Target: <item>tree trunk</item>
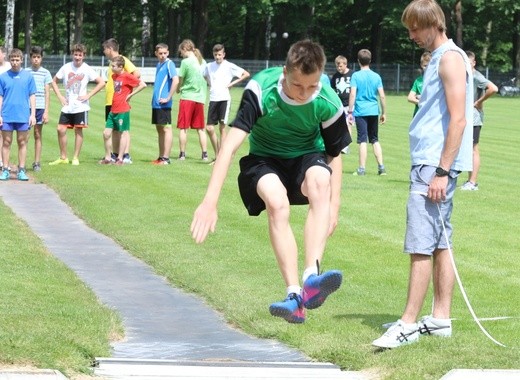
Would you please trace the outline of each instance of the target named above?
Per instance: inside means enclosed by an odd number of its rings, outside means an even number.
[[[149,13],[148,0],[141,0],[141,5],[143,10],[142,19],[141,47],[141,55],[144,57],[150,57],[150,49],[149,45],[150,41],[150,22]]]
[[[205,41],[207,36],[208,28],[208,6],[209,0],[200,0],[198,1],[193,1],[192,22],[192,31],[195,37],[195,41],[194,42],[197,48],[202,52],[204,51]]]
[[[77,0],[76,6],[75,19],[74,44],[75,43],[81,43],[82,39],[83,20],[84,14],[84,0]]]
[[[15,0],[7,0],[6,12],[5,35],[5,49],[10,50],[13,48],[14,30],[15,3]]]
[[[516,10],[513,16],[513,67],[516,72],[516,82],[518,86],[520,82],[520,10]]]
[[[455,42],[458,47],[463,48],[463,29],[462,8],[462,0],[457,0],[454,7],[456,24],[456,38]]]
[[[491,34],[493,21],[491,20],[490,19],[486,25],[485,32],[485,41],[481,55],[480,61],[481,61],[482,66],[486,67],[487,65],[487,59],[490,43],[491,45],[490,36]]]
[[[25,53],[28,54],[30,53],[31,46],[32,28],[33,16],[31,8],[31,0],[26,0],[26,4],[25,25]]]

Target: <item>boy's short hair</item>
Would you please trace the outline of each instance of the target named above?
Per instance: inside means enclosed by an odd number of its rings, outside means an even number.
[[[225,46],[222,44],[215,44],[212,49],[213,53],[223,50],[225,50]]]
[[[401,19],[402,24],[408,29],[418,28],[423,29],[434,27],[442,32],[446,32],[446,26],[445,15],[439,4],[434,0],[415,0],[408,4],[408,5],[403,12]]]
[[[119,67],[124,67],[125,65],[125,60],[123,56],[119,55],[111,59],[111,61],[117,65]]]
[[[102,45],[103,49],[107,48],[111,48],[114,52],[119,52],[119,44],[115,38],[110,38],[103,42]]]
[[[323,49],[321,45],[308,39],[296,42],[291,46],[288,52],[285,64],[287,72],[291,72],[295,70],[300,70],[302,74],[307,75],[317,72],[323,72],[326,61],[326,57]]]
[[[347,64],[348,63],[347,58],[342,55],[338,55],[335,59],[335,64],[337,65],[339,63],[343,63]]]
[[[7,54],[7,48],[4,46],[0,46],[0,51],[4,53],[5,54]]]
[[[371,52],[367,49],[360,49],[358,53],[358,60],[360,64],[365,66],[369,64],[370,64],[372,55],[371,56]]]
[[[80,43],[78,43],[72,46],[71,51],[72,53],[79,52],[83,52],[81,53],[86,54],[87,50],[85,45]]]
[[[16,57],[23,58],[23,53],[20,49],[16,48],[13,48],[9,53],[9,59]]]
[[[32,57],[34,55],[41,55],[39,56],[43,57],[43,48],[39,46],[32,46],[30,50],[30,56]]]
[[[476,56],[474,52],[472,51],[468,51],[470,50],[466,51],[466,56],[467,54],[468,58],[475,60],[476,58]]]
[[[156,52],[160,49],[164,49],[169,50],[169,48],[167,44],[163,43],[159,43],[155,46],[155,50]]]

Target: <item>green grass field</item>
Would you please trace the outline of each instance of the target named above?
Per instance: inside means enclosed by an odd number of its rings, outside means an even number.
[[[93,101],[79,166],[48,166],[58,155],[55,127],[59,111],[56,100],[52,94],[52,122],[44,128],[43,171],[34,174],[35,180],[51,187],[93,228],[113,238],[127,250],[149,264],[174,285],[200,295],[232,324],[253,335],[277,339],[304,352],[315,360],[332,362],[347,370],[371,370],[385,379],[438,379],[452,368],[520,368],[520,300],[516,292],[520,287],[519,223],[520,204],[517,199],[520,171],[518,163],[520,100],[495,97],[486,102],[486,123],[481,135],[482,164],[478,192],[457,192],[453,217],[455,258],[466,290],[478,317],[512,317],[483,323],[492,335],[509,348],[496,346],[477,329],[458,289],[453,302],[454,334],[452,339],[424,338],[417,344],[390,351],[376,352],[370,342],[382,334],[381,324],[396,320],[403,310],[408,282],[408,257],[401,253],[405,226],[405,208],[408,186],[409,156],[407,132],[413,109],[404,96],[388,96],[388,122],[379,129],[388,176],[379,178],[374,157],[369,155],[366,177],[351,176],[357,165],[357,145],[351,145],[351,155],[343,155],[344,171],[340,224],[328,244],[322,265],[325,270],[335,268],[344,271],[344,285],[321,309],[309,311],[304,325],[292,325],[270,316],[268,310],[269,303],[285,298],[285,289],[269,243],[265,213],[257,217],[249,217],[240,200],[237,187],[238,157],[233,164],[220,201],[218,230],[201,246],[191,240],[189,228],[193,212],[203,196],[212,167],[202,162],[196,132],[189,133],[186,162],[172,161],[172,165],[157,167],[149,163],[158,156],[156,130],[150,123],[150,87],[132,99],[132,165],[121,167],[97,165],[103,154],[104,93],[97,95]],[[16,350],[12,346],[26,340],[27,330],[10,322],[15,316],[1,313],[0,362],[26,362],[81,371],[85,365],[84,360],[61,364],[74,348],[57,353],[47,361]],[[49,260],[39,241],[2,209],[0,223],[19,225],[9,231],[10,236],[29,239],[29,250],[35,249],[42,267]],[[100,332],[81,331],[91,337],[85,357],[106,355],[107,339],[115,325],[106,322]],[[26,318],[38,318],[33,309],[52,301],[34,292],[30,303],[12,306]],[[292,207],[292,224],[301,248],[306,207]],[[21,274],[1,280],[1,284],[21,293],[17,285],[27,269],[17,267]],[[66,301],[78,309],[89,300],[88,307],[98,308],[86,289],[85,296]],[[83,323],[63,314],[63,320],[49,322],[60,328],[64,324],[74,327]],[[52,264],[64,277],[63,288],[72,280],[69,272],[57,263]],[[178,155],[177,132],[174,128],[173,158]],[[233,110],[237,107],[241,90],[233,91]],[[27,251],[15,245],[12,255],[23,255]],[[39,350],[53,350],[44,342],[37,342]],[[432,304],[429,297],[422,313],[428,314]],[[69,131],[69,154],[72,154],[73,134]],[[0,272],[7,273],[13,267],[2,264]],[[0,241],[4,245],[10,240],[3,236]],[[247,154],[246,145],[238,153]],[[32,147],[27,161],[32,163]],[[2,306],[6,296],[0,293]],[[460,184],[467,178],[464,172]]]

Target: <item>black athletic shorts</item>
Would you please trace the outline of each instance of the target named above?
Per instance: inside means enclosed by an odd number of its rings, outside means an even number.
[[[257,193],[257,186],[258,182],[264,175],[272,173],[277,175],[287,190],[288,199],[291,205],[301,205],[308,204],[308,198],[301,193],[301,186],[305,178],[306,171],[313,166],[320,166],[326,168],[332,174],[332,170],[328,165],[325,153],[312,153],[302,156],[290,159],[284,159],[268,157],[263,157],[251,154],[240,159],[240,173],[238,177],[238,184],[241,198],[250,216],[258,216],[266,207],[264,202]]]

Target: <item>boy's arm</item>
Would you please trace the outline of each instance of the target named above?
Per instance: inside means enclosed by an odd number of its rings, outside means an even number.
[[[4,125],[3,124],[2,112],[3,102],[3,97],[4,96],[0,95],[0,126]],[[1,134],[1,130],[0,132]]]
[[[160,104],[167,103],[172,99],[174,94],[176,93],[179,86],[179,78],[178,76],[174,76],[172,79],[172,83],[168,96],[168,98],[164,99],[163,98],[159,99],[159,102]]]
[[[357,89],[356,87],[351,87],[350,91],[349,100],[349,106],[348,110],[347,121],[350,125],[354,124],[354,118],[353,114],[355,107],[355,101],[356,97]]]
[[[50,86],[51,85],[47,84],[44,86],[45,106],[45,107],[43,115],[43,123],[47,123],[49,118],[48,119],[48,115],[50,104]]]
[[[97,84],[91,92],[86,95],[87,99],[89,99],[96,94],[105,87],[105,82],[100,75],[95,80],[95,81]]]
[[[214,232],[218,217],[217,210],[217,203],[233,157],[235,153],[247,136],[248,133],[238,128],[232,127],[223,141],[216,160],[213,169],[206,193],[201,203],[197,208],[194,214],[190,229],[192,236],[196,243],[202,243],[210,232]]]
[[[61,104],[63,105],[67,105],[68,102],[66,98],[62,95],[60,91],[57,83],[58,79],[55,75],[51,83],[51,86],[54,92],[60,101]]]
[[[336,228],[338,223],[340,206],[342,179],[342,159],[339,155],[335,157],[327,156],[328,160],[328,164],[332,171],[330,182],[331,189],[330,212],[329,237],[334,232]]]
[[[465,103],[466,105],[466,78],[467,74],[462,56],[458,52],[448,51],[442,56],[439,67],[439,74],[444,88],[448,114],[449,112],[449,125],[440,159],[439,166],[449,171],[459,151],[466,124]],[[440,202],[445,200],[448,181],[448,177],[434,176],[429,185],[428,192],[428,197],[433,202]]]
[[[381,110],[380,120],[381,124],[385,123],[386,119],[386,100],[384,91],[383,87],[379,87],[378,90],[380,100]]]
[[[147,87],[147,85],[144,81],[140,80],[139,84],[133,89],[132,93],[130,93],[127,97],[126,101],[128,102],[132,96],[133,97],[136,94],[143,90],[143,89]]]
[[[34,126],[36,123],[36,116],[35,118],[36,110],[36,96],[35,94],[31,94],[29,98],[30,110],[29,126]]]
[[[248,71],[244,70],[241,76],[235,80],[231,82],[228,86],[228,88],[232,87],[237,84],[246,79],[250,77],[250,73]]]

